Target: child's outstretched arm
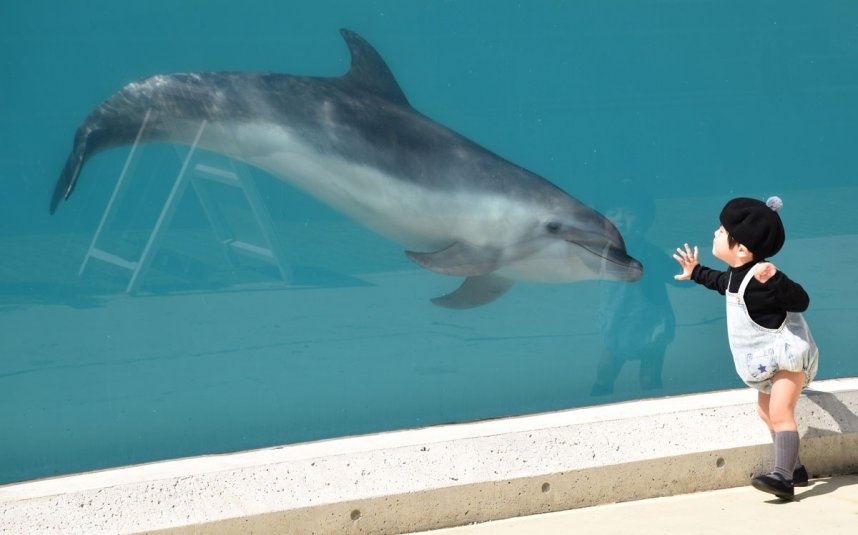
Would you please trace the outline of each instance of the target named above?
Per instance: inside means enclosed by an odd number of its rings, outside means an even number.
[[[758,264],[754,267],[755,271],[754,276],[759,282],[764,284],[778,273],[778,271],[775,265],[769,262],[763,262]]]
[[[677,248],[677,253],[672,256],[680,265],[682,269],[682,273],[678,274],[673,277],[677,280],[690,280],[693,270],[699,264],[698,253],[698,247],[696,246],[692,250],[687,242],[684,246],[684,250],[681,248]]]
[[[791,280],[773,264],[769,262],[762,262],[754,266],[754,276],[757,281],[766,285],[771,291],[778,303],[785,311],[800,312],[807,310],[809,303],[809,297],[801,285]]]

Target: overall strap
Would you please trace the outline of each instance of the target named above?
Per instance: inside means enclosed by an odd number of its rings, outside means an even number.
[[[738,295],[743,297],[746,289],[750,281],[753,277],[759,264],[755,264],[757,265],[752,266],[744,278],[737,293]]]

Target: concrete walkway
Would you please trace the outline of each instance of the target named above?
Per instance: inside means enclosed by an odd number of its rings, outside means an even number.
[[[423,532],[435,535],[514,535],[534,534],[545,535],[576,534],[623,535],[673,534],[720,535],[727,533],[734,535],[769,533],[814,535],[853,535],[858,533],[858,474],[813,480],[808,487],[796,489],[796,501],[786,502],[756,490],[750,486],[684,495],[613,504],[490,522],[468,526]]]

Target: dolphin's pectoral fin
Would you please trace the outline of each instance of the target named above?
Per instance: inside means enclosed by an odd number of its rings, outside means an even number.
[[[457,309],[463,309],[477,307],[493,301],[502,295],[514,284],[513,280],[494,274],[469,277],[454,292],[432,299],[433,303],[444,308]]]
[[[414,262],[427,269],[434,272],[449,275],[469,277],[488,274],[494,271],[499,267],[500,255],[500,250],[491,248],[482,248],[460,242],[458,242],[442,250],[430,253],[406,251],[407,256]]]

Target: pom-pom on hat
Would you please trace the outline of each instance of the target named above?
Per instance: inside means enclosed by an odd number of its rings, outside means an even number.
[[[720,221],[727,232],[754,255],[755,259],[761,259],[773,256],[782,248],[785,240],[785,233],[782,221],[777,212],[782,208],[784,202],[778,197],[770,197],[765,203],[757,199],[745,198],[736,198],[729,201],[724,207],[720,215]]]

